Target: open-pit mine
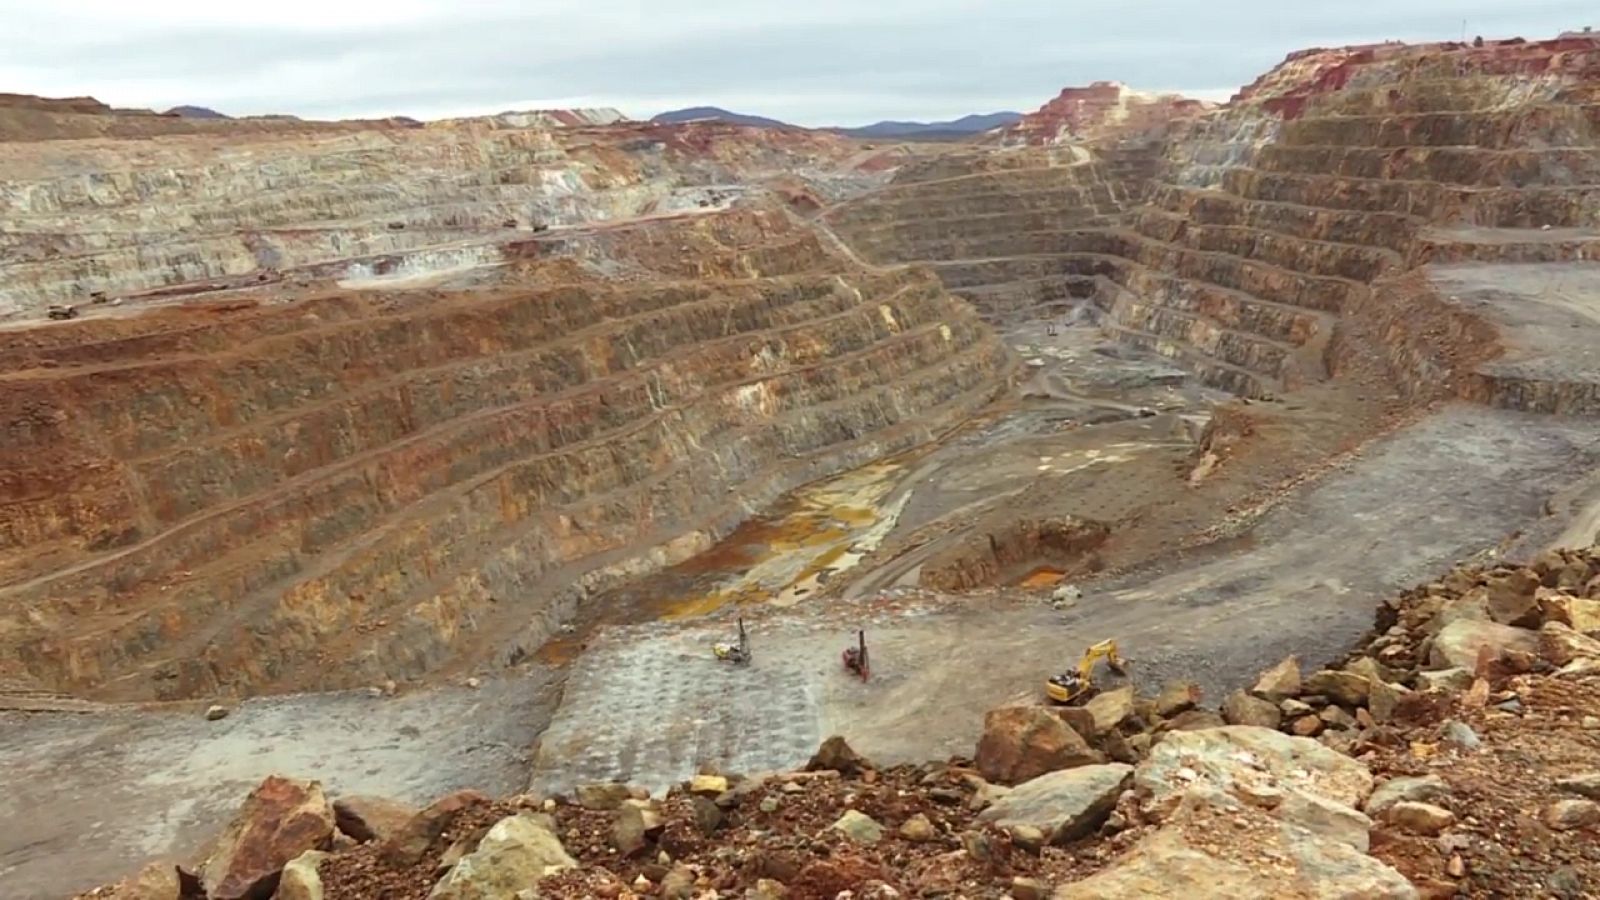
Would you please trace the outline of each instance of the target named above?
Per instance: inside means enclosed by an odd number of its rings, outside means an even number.
[[[0,895],[21,900],[70,896],[159,858],[196,863],[246,792],[271,773],[318,779],[330,795],[379,795],[418,807],[451,790],[553,796],[587,783],[628,782],[659,793],[701,771],[768,772],[801,766],[830,734],[885,766],[970,754],[994,705],[1042,702],[1044,685],[1099,640],[1115,639],[1141,687],[1183,677],[1219,701],[1289,654],[1316,666],[1357,646],[1381,601],[1470,557],[1486,563],[1596,542],[1600,506],[1600,36],[1300,51],[1220,105],[1100,83],[1067,90],[1016,125],[964,144],[871,144],[816,131],[632,122],[609,110],[566,110],[436,122],[185,119],[68,100],[0,95],[0,873]],[[728,665],[712,649],[748,634],[749,663]],[[839,665],[864,632],[870,678]]]

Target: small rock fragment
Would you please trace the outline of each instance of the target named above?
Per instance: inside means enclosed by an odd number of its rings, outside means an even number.
[[[920,843],[930,841],[937,837],[938,831],[926,815],[919,813],[904,821],[898,830],[901,837],[909,841]]]
[[[847,810],[831,827],[857,842],[865,844],[876,844],[883,838],[883,826],[872,818],[856,810]]]
[[[1458,720],[1450,720],[1445,723],[1442,736],[1445,742],[1452,744],[1464,750],[1471,751],[1478,749],[1481,745],[1481,739],[1471,727]]]

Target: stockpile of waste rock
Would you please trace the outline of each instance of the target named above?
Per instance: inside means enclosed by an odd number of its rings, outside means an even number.
[[[1129,686],[1100,694],[1081,707],[1010,706],[991,710],[972,759],[879,769],[833,737],[801,771],[744,776],[707,771],[659,796],[625,784],[587,784],[566,796],[493,799],[467,790],[418,810],[380,797],[328,797],[316,782],[269,778],[247,798],[235,821],[194,869],[166,860],[85,897],[141,900],[277,898],[281,900],[557,898],[832,898],[951,897],[1078,898],[1591,897],[1600,877],[1600,553],[1562,551],[1523,566],[1463,567],[1382,604],[1371,638],[1339,666],[1315,670],[1288,658],[1210,709],[1195,686],[1176,681],[1145,697]]]

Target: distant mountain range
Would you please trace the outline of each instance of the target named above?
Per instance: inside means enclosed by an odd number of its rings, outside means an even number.
[[[189,105],[180,105],[167,110],[164,115],[198,119],[226,119],[230,117],[209,108]]]
[[[1005,111],[986,114],[968,115],[955,120],[938,122],[884,121],[861,127],[832,127],[820,129],[851,137],[871,139],[886,139],[957,140],[1014,124],[1023,118],[1021,113]],[[669,111],[653,117],[651,121],[668,124],[707,119],[712,119],[742,125],[772,128],[797,128],[801,127],[765,117],[733,112],[719,108],[706,106]]]

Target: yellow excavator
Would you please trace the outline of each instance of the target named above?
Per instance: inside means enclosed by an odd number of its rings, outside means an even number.
[[[1107,640],[1093,645],[1086,649],[1076,668],[1051,677],[1046,682],[1046,694],[1051,701],[1061,704],[1071,704],[1085,701],[1094,695],[1097,690],[1093,682],[1093,672],[1097,663],[1103,659],[1111,670],[1119,675],[1126,675],[1126,666],[1129,661],[1120,656],[1115,640]]]

